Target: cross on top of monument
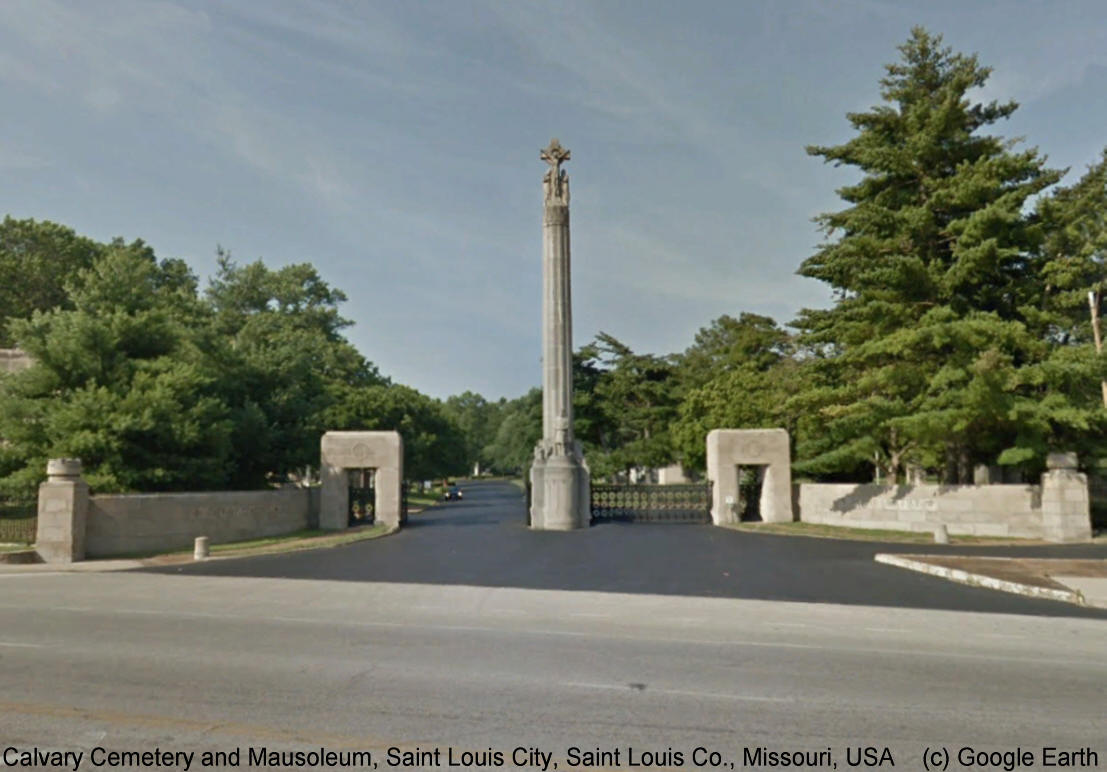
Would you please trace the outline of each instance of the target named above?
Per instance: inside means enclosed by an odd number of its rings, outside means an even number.
[[[558,139],[553,138],[548,147],[542,150],[540,154],[540,158],[548,163],[556,176],[560,176],[560,165],[565,161],[570,160],[571,152],[561,146]]]
[[[570,151],[562,147],[557,139],[553,138],[548,147],[540,151],[540,159],[548,163],[550,167],[543,179],[546,190],[546,196],[547,200],[558,199],[563,199],[562,203],[567,203],[568,196],[567,192],[568,182],[566,172],[561,169],[561,164],[570,159],[571,155]]]

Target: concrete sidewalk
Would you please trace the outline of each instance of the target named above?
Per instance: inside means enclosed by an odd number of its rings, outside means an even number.
[[[1014,593],[1030,597],[1045,598],[1107,609],[1107,559],[1041,559],[1017,557],[993,557],[915,554],[898,554],[878,553],[874,558],[878,562],[970,585]]]

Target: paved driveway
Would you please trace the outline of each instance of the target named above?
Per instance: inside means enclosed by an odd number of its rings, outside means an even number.
[[[228,576],[441,584],[701,596],[1107,618],[1107,613],[1051,601],[1040,601],[951,583],[876,563],[871,559],[877,551],[919,552],[919,545],[897,545],[752,534],[699,525],[604,524],[570,533],[534,532],[527,529],[523,498],[516,487],[499,481],[464,485],[465,500],[436,506],[411,518],[403,531],[388,537],[337,548],[242,559],[221,560],[148,570]],[[929,552],[951,551],[984,554],[1027,554],[1039,556],[1105,557],[1107,550],[1101,544],[1063,547],[982,548],[924,548]]]

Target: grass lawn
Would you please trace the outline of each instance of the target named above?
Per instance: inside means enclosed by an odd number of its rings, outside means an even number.
[[[407,499],[409,508],[425,508],[434,504],[442,500],[445,492],[443,486],[435,486],[425,493],[422,489],[418,492],[409,489]]]
[[[211,545],[210,550],[211,555],[248,554],[260,554],[337,546],[379,537],[389,532],[388,527],[380,523],[369,526],[359,527],[353,530],[337,533],[315,529],[308,529],[281,536],[238,542]]]
[[[369,526],[363,526],[340,532],[325,531],[316,529],[305,529],[287,534],[259,539],[213,544],[209,548],[211,557],[240,557],[334,547],[382,536],[391,533],[390,529],[380,523]],[[149,560],[152,564],[165,563],[175,563],[192,559],[193,549],[185,549],[166,553],[133,553],[109,556],[110,560],[133,559]]]
[[[933,533],[877,529],[865,529],[798,522],[784,523],[744,522],[723,526],[745,532],[863,541],[918,544],[934,544]],[[1033,544],[1034,540],[1013,538],[950,535],[950,544]]]

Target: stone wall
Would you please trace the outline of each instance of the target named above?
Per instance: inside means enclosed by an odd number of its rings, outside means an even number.
[[[865,528],[932,532],[939,525],[945,525],[951,534],[987,536],[1006,536],[1042,539],[1046,537],[1041,509],[1042,487],[1027,485],[940,485],[888,486],[876,484],[800,484],[798,500],[799,519],[804,522]]]
[[[0,373],[11,372],[17,372],[29,368],[32,363],[32,358],[20,349],[4,349],[0,348]]]
[[[950,534],[990,537],[1011,537],[1041,539],[1058,542],[1082,541],[1092,537],[1086,477],[1070,468],[1053,468],[1042,477],[1042,485],[1010,484],[982,485],[942,485],[930,484],[891,486],[872,484],[800,484],[797,494],[799,521],[849,527],[933,532],[937,526],[944,525]]]
[[[195,537],[208,536],[212,544],[269,537],[288,533],[314,526],[318,520],[319,489],[290,488],[277,490],[234,492],[90,495],[85,530],[85,556],[91,558],[192,548]]]

